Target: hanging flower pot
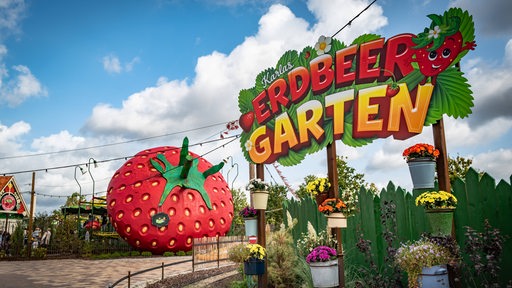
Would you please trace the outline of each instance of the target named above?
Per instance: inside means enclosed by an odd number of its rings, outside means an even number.
[[[347,218],[343,213],[339,212],[335,213],[332,213],[326,216],[327,218],[327,226],[331,228],[346,228],[347,226]]]
[[[446,236],[451,235],[453,220],[453,215],[454,209],[432,209],[430,210],[426,210],[426,215],[431,228],[431,234],[439,236]]]
[[[255,191],[251,193],[251,194],[253,206],[255,209],[259,209],[264,210],[267,208],[268,197],[269,193],[268,191]]]
[[[252,205],[254,209],[265,210],[267,207],[268,195],[268,191],[269,185],[258,178],[255,178],[250,180],[246,187],[246,189],[250,191],[251,195],[251,197]]]
[[[317,178],[313,180],[308,182],[306,186],[306,190],[308,194],[316,200],[317,204],[318,205],[319,205],[328,198],[328,193],[331,186],[331,185],[328,178]]]
[[[321,202],[323,203],[318,206],[318,210],[326,216],[327,220],[327,226],[331,228],[347,228],[347,219],[346,215],[342,212],[347,206],[341,199],[337,198],[329,198]]]
[[[247,275],[261,275],[265,273],[265,261],[259,259],[251,258],[249,259],[244,261],[244,273]]]
[[[413,159],[407,161],[411,177],[413,184],[413,189],[435,188],[434,187],[436,164],[435,160],[428,158],[417,158]]]
[[[247,206],[240,210],[239,215],[244,219],[245,225],[245,234],[247,237],[252,236],[257,236],[257,211],[254,207]]]
[[[434,188],[434,184],[436,164],[436,159],[439,155],[440,151],[433,146],[428,144],[423,143],[419,143],[412,146],[404,150],[403,154],[408,164],[413,184],[413,189]]]
[[[245,236],[249,237],[250,236],[257,236],[257,218],[246,218],[244,219],[245,223]]]
[[[431,227],[431,232],[435,235],[445,236],[451,234],[453,219],[453,213],[457,203],[456,197],[451,193],[444,191],[427,191],[418,196],[415,201],[416,206],[424,206],[426,213],[426,215]]]
[[[245,248],[248,256],[244,261],[244,273],[247,275],[261,275],[265,273],[265,262],[264,260],[266,256],[266,249],[258,244],[247,244]]]

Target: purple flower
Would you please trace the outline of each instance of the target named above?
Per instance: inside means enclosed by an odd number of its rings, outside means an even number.
[[[239,214],[244,218],[246,218],[255,217],[257,214],[257,210],[251,207],[247,206],[241,210]]]
[[[319,246],[315,248],[307,255],[306,260],[307,263],[316,262],[324,262],[335,259],[337,254],[336,250],[330,247],[326,246]]]

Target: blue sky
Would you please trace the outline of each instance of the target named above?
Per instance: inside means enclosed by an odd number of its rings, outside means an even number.
[[[93,178],[96,192],[103,196],[111,176],[123,164],[123,160],[109,161],[116,158],[130,156],[146,148],[168,145],[179,146],[184,136],[188,136],[192,143],[219,140],[226,123],[239,118],[237,98],[239,90],[252,87],[259,72],[273,65],[286,50],[299,50],[308,45],[314,45],[320,35],[332,35],[371,2],[366,0],[254,1],[249,0],[195,1],[166,0],[143,1],[38,1],[0,0],[0,58],[0,173],[50,169],[36,174],[37,211],[48,211],[64,204],[65,196],[79,190],[74,178],[75,165],[86,163],[92,158],[100,162],[97,168],[91,167],[91,175],[76,175],[84,194],[91,194]],[[347,42],[364,33],[377,33],[387,38],[402,33],[420,33],[431,21],[425,16],[431,13],[441,14],[451,6],[467,9],[475,20],[477,48],[464,57],[461,66],[472,87],[475,96],[473,114],[465,119],[444,118],[449,155],[472,158],[475,167],[509,183],[512,172],[512,102],[508,99],[512,88],[512,19],[507,15],[512,9],[512,2],[505,0],[477,1],[417,1],[379,0],[335,38]],[[406,189],[411,188],[407,167],[400,154],[405,147],[420,141],[433,143],[431,129],[426,126],[423,133],[406,141],[383,139],[360,149],[338,145],[338,154],[348,157],[349,164],[366,175],[366,181],[383,188],[389,180]],[[217,141],[190,149],[199,154],[210,152],[206,158],[215,163],[231,157],[237,165],[224,168],[225,177],[237,188],[243,188],[248,179],[247,166],[237,142]],[[325,153],[316,153],[295,167],[278,167],[291,186],[296,188],[307,174],[326,175]],[[14,174],[21,189],[28,192],[31,172]],[[269,165],[267,179],[283,184],[274,167]],[[162,136],[142,141],[131,141],[154,136]],[[64,169],[52,169],[61,166],[72,166]],[[240,131],[231,131],[228,135],[236,135]],[[75,151],[46,154],[66,150]]]

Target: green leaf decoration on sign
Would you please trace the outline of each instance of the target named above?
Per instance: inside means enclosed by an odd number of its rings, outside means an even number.
[[[471,42],[475,40],[475,32],[473,19],[471,15],[466,11],[461,10],[463,9],[457,8],[452,8],[444,13],[443,18],[456,17],[460,18],[460,23],[459,30],[462,36],[463,41],[462,46],[467,42]],[[452,63],[458,63],[462,57],[464,57],[470,50],[462,50]]]
[[[377,34],[364,34],[354,39],[351,45],[349,46],[351,46],[355,44],[360,45],[364,43],[379,39],[381,36]]]
[[[238,104],[239,108],[242,113],[242,114],[247,112],[253,110],[252,101],[254,98],[254,94],[253,88],[249,89],[244,89],[239,92]]]
[[[468,116],[472,112],[470,108],[474,106],[472,92],[466,78],[462,76],[464,74],[454,67],[451,67],[438,75],[437,82],[433,92],[429,108],[425,122],[425,125],[429,125],[433,124],[442,117],[443,114],[457,118],[463,118]]]
[[[286,156],[282,157],[277,160],[278,163],[284,166],[291,166],[295,165],[305,159],[305,158],[308,153],[306,150],[302,150],[298,152],[291,150],[290,150]]]

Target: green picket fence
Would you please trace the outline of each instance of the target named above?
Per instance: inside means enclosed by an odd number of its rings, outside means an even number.
[[[377,197],[363,188],[359,191],[359,212],[354,216],[348,218],[348,227],[342,230],[343,245],[346,265],[367,265],[364,255],[357,250],[356,245],[360,235],[364,239],[371,241],[371,249],[375,256],[374,261],[380,268],[384,263],[385,251],[387,244],[383,236],[383,231],[391,231],[396,238],[392,246],[398,248],[401,242],[413,241],[418,239],[422,233],[429,231],[428,223],[423,208],[415,206],[415,198],[425,190],[415,189],[412,195],[399,187],[390,182],[386,188]],[[464,245],[466,226],[470,227],[479,232],[483,232],[485,219],[487,219],[492,227],[498,229],[504,237],[509,237],[504,244],[501,260],[500,280],[504,281],[512,278],[508,274],[512,269],[512,226],[510,222],[512,218],[512,188],[509,182],[501,181],[496,185],[495,180],[487,174],[481,175],[471,168],[466,176],[465,180],[458,179],[453,183],[452,191],[459,201],[454,214],[454,218],[456,238],[462,249]],[[308,220],[318,232],[326,229],[326,221],[324,215],[318,212],[315,200],[297,201],[292,199],[284,202],[284,213],[289,212],[292,217],[299,221],[292,231],[295,240],[299,239],[301,233],[306,232]],[[396,224],[390,222],[386,209],[389,209],[390,205],[394,205]]]

